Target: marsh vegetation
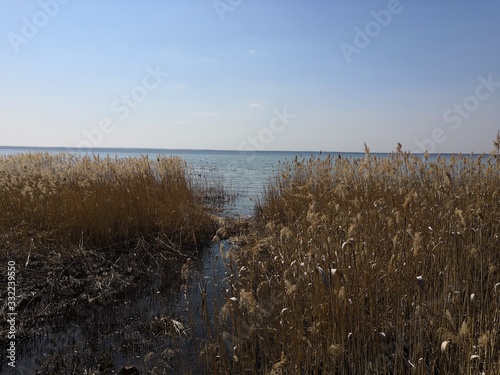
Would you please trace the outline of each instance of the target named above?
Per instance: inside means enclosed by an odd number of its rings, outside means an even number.
[[[222,185],[211,175],[200,176],[180,158],[159,156],[153,159],[146,157],[115,158],[84,155],[37,153],[30,153],[0,157],[0,244],[3,274],[7,275],[4,267],[9,260],[17,264],[17,327],[18,369],[31,373],[36,370],[40,373],[111,373],[118,363],[151,351],[164,351],[181,330],[182,324],[160,308],[163,299],[180,286],[182,265],[189,259],[201,259],[201,253],[216,229],[214,215],[225,195]],[[153,367],[169,369],[173,355],[169,351],[164,358],[157,358]],[[2,340],[0,347],[4,351],[7,340]],[[1,288],[2,298],[7,289]]]
[[[365,157],[357,160],[330,157],[292,160],[281,165],[275,180],[268,185],[263,198],[256,206],[257,232],[250,244],[239,250],[230,261],[235,273],[229,280],[225,303],[221,308],[211,339],[202,352],[208,373],[320,374],[498,374],[500,370],[500,164],[497,156],[458,155],[429,162],[426,156],[414,156],[399,149],[386,158],[374,158],[367,148]]]
[[[297,158],[279,164],[275,177],[268,183],[250,221],[223,220],[213,215],[227,194],[221,184],[194,173],[182,159],[161,157],[116,159],[73,155],[27,154],[0,158],[0,219],[2,259],[15,259],[21,266],[19,273],[24,289],[18,300],[23,315],[21,330],[26,341],[55,334],[45,328],[51,324],[63,339],[71,327],[90,327],[81,341],[69,343],[71,356],[61,349],[32,353],[39,359],[32,365],[49,373],[115,373],[117,352],[122,358],[140,358],[142,372],[151,373],[270,374],[500,374],[500,142],[497,138],[496,152],[489,155],[459,155],[429,159],[427,155],[416,156],[399,149],[386,157],[373,156],[367,147],[364,158],[323,157]],[[177,299],[180,289],[184,302],[182,315],[173,316],[156,300]],[[210,254],[210,265],[225,268],[203,274],[201,250],[215,237]],[[137,290],[151,294],[146,300],[137,297]],[[135,315],[149,318],[140,322]]]
[[[55,249],[80,244],[87,247],[105,247],[149,237],[163,237],[181,245],[196,246],[212,227],[211,219],[204,200],[224,194],[208,184],[197,184],[190,174],[188,165],[180,158],[162,157],[152,160],[146,156],[135,158],[119,158],[66,154],[32,153],[1,157],[0,162],[0,227],[2,231],[1,245],[3,249],[27,249],[34,247],[40,250]]]

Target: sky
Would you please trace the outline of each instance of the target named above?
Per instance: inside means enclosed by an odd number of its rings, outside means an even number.
[[[405,150],[416,152],[490,152],[500,124],[500,0],[388,0],[330,1],[278,0],[38,0],[3,0],[0,16],[0,146],[120,147],[187,149],[330,151],[356,152],[363,151],[365,141],[373,152],[391,152],[399,141]]]

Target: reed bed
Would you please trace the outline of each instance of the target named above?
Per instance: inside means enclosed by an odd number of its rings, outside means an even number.
[[[367,148],[365,157],[357,160],[337,157],[297,159],[281,164],[276,178],[268,185],[263,198],[256,206],[257,237],[230,259],[234,275],[226,279],[226,301],[202,353],[207,373],[318,374],[500,374],[500,162],[497,149],[496,155],[458,155],[429,161],[427,155],[421,157],[405,152],[398,146],[397,151],[385,158],[373,157]]]
[[[136,244],[138,239],[153,237],[184,246],[195,246],[208,237],[213,230],[213,223],[206,200],[211,196],[223,194],[220,187],[208,185],[195,181],[187,164],[179,158],[159,156],[155,159],[144,157],[115,158],[86,155],[37,153],[30,153],[0,157],[0,244],[3,249],[34,250],[70,248],[76,245],[95,248],[111,246],[125,246],[129,243]]]

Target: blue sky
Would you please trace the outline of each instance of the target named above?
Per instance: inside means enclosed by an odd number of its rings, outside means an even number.
[[[500,123],[500,1],[444,0],[359,1],[245,0],[120,1],[115,0],[4,1],[0,18],[0,145],[230,149],[363,151],[363,141],[374,151],[385,152],[393,150],[399,141],[406,150],[442,152],[489,152]]]

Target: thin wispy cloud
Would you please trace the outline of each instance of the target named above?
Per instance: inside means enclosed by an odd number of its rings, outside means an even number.
[[[191,116],[208,117],[216,116],[219,114],[215,112],[204,111],[202,112],[191,112],[190,114]]]
[[[171,89],[184,90],[188,88],[188,86],[184,84],[172,84],[174,85],[170,85],[167,87]]]

